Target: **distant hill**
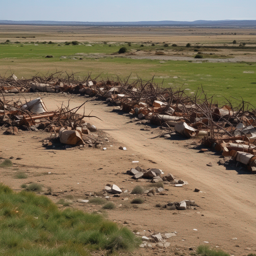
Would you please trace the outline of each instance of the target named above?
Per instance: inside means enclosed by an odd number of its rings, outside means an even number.
[[[128,22],[89,22],[55,21],[20,21],[4,20],[0,20],[0,25],[41,25],[64,26],[176,26],[211,27],[256,27],[256,20],[220,20],[216,21],[204,20],[199,20],[190,22],[186,21],[150,21]]]

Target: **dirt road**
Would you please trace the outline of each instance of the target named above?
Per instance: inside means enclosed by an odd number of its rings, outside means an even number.
[[[17,136],[0,135],[0,153],[4,157],[14,156],[14,160],[20,170],[26,170],[30,176],[26,182],[40,182],[46,186],[51,186],[53,190],[72,195],[76,198],[83,197],[88,193],[102,190],[107,183],[114,183],[125,189],[132,190],[136,184],[146,187],[150,184],[145,180],[135,182],[125,172],[132,167],[137,167],[131,162],[136,159],[143,168],[160,168],[166,173],[171,173],[189,183],[183,187],[174,187],[166,184],[167,195],[159,195],[152,197],[144,196],[145,203],[135,208],[124,202],[122,198],[111,198],[120,207],[108,211],[109,218],[130,227],[134,231],[152,230],[158,232],[172,232],[177,231],[177,236],[170,239],[171,248],[160,251],[158,255],[168,255],[179,247],[184,256],[190,254],[189,248],[194,248],[201,244],[208,244],[212,247],[216,246],[236,256],[245,255],[256,252],[256,199],[255,195],[256,187],[256,176],[243,171],[235,167],[228,168],[218,165],[219,156],[210,151],[205,153],[199,153],[199,150],[187,148],[193,142],[174,135],[171,139],[155,138],[160,132],[159,128],[148,126],[147,132],[143,129],[147,126],[133,121],[133,117],[115,111],[101,101],[86,102],[86,113],[91,113],[103,120],[93,119],[89,121],[107,133],[110,141],[105,152],[101,149],[65,150],[44,150],[39,142],[49,134],[42,132],[25,132]],[[162,204],[172,201],[180,201],[186,199],[193,199],[200,206],[195,210],[179,211],[161,210],[154,206],[158,203]],[[13,179],[12,175],[15,170],[1,172],[0,181],[18,190],[23,181]],[[57,95],[44,96],[44,101],[49,110],[53,110],[64,101],[67,101],[68,97]],[[74,203],[73,206],[89,211],[100,210],[96,206]],[[70,103],[71,107],[76,106],[84,101],[84,97],[72,96]],[[153,249],[140,249],[139,253],[143,255],[151,255]],[[125,151],[119,150],[118,146],[125,146],[129,150]],[[202,192],[198,193],[193,192],[195,188],[199,188]],[[205,165],[210,162],[214,165],[211,168]],[[51,197],[55,202],[61,197]],[[16,157],[22,157],[19,161],[15,161]],[[133,196],[127,195],[129,201]],[[51,175],[46,174],[50,171]],[[37,96],[33,94],[33,98]]]

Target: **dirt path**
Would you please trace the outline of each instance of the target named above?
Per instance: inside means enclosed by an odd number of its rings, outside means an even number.
[[[115,210],[108,212],[109,218],[120,223],[126,222],[131,229],[141,232],[145,230],[153,230],[157,232],[172,232],[177,231],[177,236],[170,239],[172,248],[161,251],[165,256],[174,248],[182,248],[184,254],[189,255],[189,248],[203,244],[207,241],[211,247],[218,246],[232,255],[246,255],[256,252],[256,199],[255,195],[256,185],[256,176],[242,171],[238,168],[228,169],[217,164],[219,157],[212,152],[200,153],[196,150],[186,147],[193,141],[172,139],[154,138],[160,132],[159,128],[149,127],[149,131],[140,130],[146,125],[133,123],[130,116],[116,113],[112,108],[99,101],[86,102],[86,112],[97,116],[103,120],[91,119],[92,123],[109,134],[111,147],[107,147],[106,152],[99,149],[91,149],[68,151],[46,150],[41,147],[40,140],[46,137],[46,133],[24,133],[18,136],[8,136],[0,135],[0,148],[4,157],[12,155],[16,157],[22,156],[22,160],[14,162],[20,164],[43,166],[40,168],[31,168],[30,173],[35,173],[39,175],[31,175],[28,181],[39,182],[51,186],[56,190],[69,192],[77,197],[82,197],[90,191],[101,191],[107,183],[114,183],[125,189],[131,190],[135,185],[148,186],[148,182],[144,180],[137,183],[124,173],[132,167],[136,167],[131,161],[136,160],[140,161],[139,165],[145,168],[161,168],[166,174],[170,173],[190,183],[183,187],[164,186],[168,189],[166,196],[145,197],[146,202],[137,208],[129,207],[119,207]],[[158,203],[163,204],[169,201],[180,201],[186,199],[193,199],[199,206],[196,210],[178,211],[161,210],[154,206]],[[45,103],[49,110],[53,110],[68,98],[58,95],[51,95],[44,98]],[[1,173],[1,181],[18,190],[22,181],[10,179],[10,173]],[[75,106],[84,101],[83,97],[72,96],[71,107]],[[75,206],[90,211],[98,210],[93,206],[84,206],[79,204]],[[123,198],[113,198],[114,203],[125,205]],[[152,249],[142,249],[141,254],[151,255]],[[128,151],[122,151],[117,148],[121,145],[127,147]],[[194,188],[199,188],[203,193],[193,193]],[[44,174],[49,170],[54,174],[50,177]],[[212,161],[212,167],[205,166]]]

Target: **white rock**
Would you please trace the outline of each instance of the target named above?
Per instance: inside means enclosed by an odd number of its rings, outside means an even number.
[[[88,200],[78,199],[77,202],[82,203],[88,203],[90,201]]]
[[[117,194],[123,193],[122,192],[122,191],[117,185],[113,184],[112,188],[110,189],[112,189],[112,193]]]
[[[146,237],[147,236],[142,236],[142,240],[145,241],[150,241],[150,238]]]
[[[168,239],[175,236],[177,235],[174,233],[165,233],[164,236],[164,238]]]
[[[187,206],[186,201],[182,201],[178,204],[180,205],[176,208],[179,210],[186,210]]]
[[[160,242],[164,241],[163,240],[162,235],[159,233],[155,235],[152,235],[152,237],[155,241]]]

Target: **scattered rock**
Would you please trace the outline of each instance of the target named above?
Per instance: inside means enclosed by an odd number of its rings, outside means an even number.
[[[157,242],[162,242],[163,240],[162,236],[159,232],[158,234],[152,235],[152,238]]]
[[[162,236],[166,239],[168,239],[175,236],[177,235],[174,233],[166,233]]]
[[[122,191],[117,185],[113,184],[111,189],[113,190],[111,192],[115,194],[119,194],[123,192]]]
[[[96,132],[97,130],[96,126],[94,125],[89,124],[91,123],[87,123],[86,127],[88,128],[90,132]]]
[[[19,129],[15,126],[11,126],[3,133],[6,135],[17,135],[19,131],[17,130]]]
[[[212,167],[212,163],[210,161],[207,165],[207,166]]]
[[[165,176],[165,179],[168,181],[174,181],[175,178],[174,177],[170,172],[169,174]]]
[[[194,191],[195,192],[200,192],[200,189],[195,188]]]
[[[185,200],[183,201],[182,201],[176,206],[177,210],[186,210],[187,208],[187,204]]]

